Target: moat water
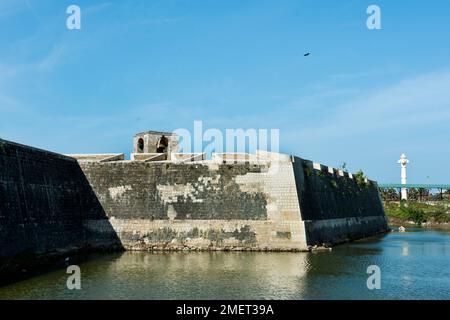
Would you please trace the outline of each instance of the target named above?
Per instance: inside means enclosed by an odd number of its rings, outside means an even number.
[[[102,255],[81,264],[81,290],[68,290],[66,284],[68,276],[65,269],[57,270],[0,288],[0,299],[450,299],[450,231],[418,229],[409,229],[404,233],[395,232],[385,235],[336,247],[330,252],[300,253],[214,252],[139,253],[135,252]],[[372,290],[367,289],[367,268],[371,265],[379,265],[381,273],[381,288]]]

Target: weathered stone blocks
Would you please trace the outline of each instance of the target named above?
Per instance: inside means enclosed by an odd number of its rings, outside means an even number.
[[[15,266],[26,264],[30,257],[87,249],[173,250],[309,250],[312,246],[329,245],[370,236],[387,230],[387,224],[376,183],[370,180],[358,181],[351,174],[295,157],[260,152],[249,161],[232,164],[209,161],[178,162],[168,161],[145,162],[141,161],[77,161],[72,158],[0,140],[0,260],[3,271],[7,261],[15,260]],[[29,258],[16,260],[21,255]]]

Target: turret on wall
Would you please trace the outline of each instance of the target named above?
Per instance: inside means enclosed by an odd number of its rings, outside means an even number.
[[[178,137],[176,134],[169,132],[147,131],[140,133],[136,134],[133,139],[133,154],[158,154],[163,153],[167,155],[166,159],[171,160],[171,154],[178,152],[179,144]]]

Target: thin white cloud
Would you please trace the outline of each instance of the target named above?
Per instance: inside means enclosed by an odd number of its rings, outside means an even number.
[[[44,72],[49,72],[62,63],[66,50],[66,46],[59,44],[57,44],[41,59],[34,63],[20,64],[10,64],[8,65],[0,64],[0,110],[5,117],[6,113],[29,112],[34,108],[32,106],[22,103],[22,95],[14,89],[16,84],[20,85],[24,79],[31,78]]]
[[[20,108],[19,104],[15,99],[10,97],[4,93],[2,92],[0,92],[0,110],[2,113],[5,112],[11,113],[16,112]]]
[[[37,10],[34,9],[28,0],[24,0],[26,5],[36,19],[36,20],[40,21],[42,20],[40,16],[37,11]]]
[[[107,8],[111,6],[113,4],[110,2],[104,2],[106,3],[95,4],[88,7],[82,9],[82,14],[91,14],[96,13],[102,11]]]
[[[174,23],[178,22],[182,20],[181,18],[151,18],[149,19],[144,19],[139,22],[142,24],[159,24]]]
[[[67,50],[66,51],[66,46],[63,44],[57,44],[49,51],[47,55],[34,65],[40,71],[48,71],[61,64],[63,60],[65,54]]]
[[[27,8],[26,4],[24,1],[10,0],[3,0],[1,1],[0,2],[0,18],[15,14],[22,11]]]
[[[316,140],[350,136],[387,129],[399,130],[403,127],[424,126],[450,121],[450,72],[442,72],[423,75],[404,80],[397,84],[368,95],[355,98],[348,102],[335,107],[331,113],[325,114],[322,121],[310,125],[299,130],[299,134],[312,137]]]

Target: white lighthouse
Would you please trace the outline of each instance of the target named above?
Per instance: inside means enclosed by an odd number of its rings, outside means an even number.
[[[400,159],[396,162],[399,163],[401,166],[401,184],[404,185],[407,183],[407,176],[406,167],[409,162],[409,160],[407,159],[405,154],[401,154]],[[407,200],[407,190],[406,188],[402,188],[401,191],[401,199],[403,200]]]

